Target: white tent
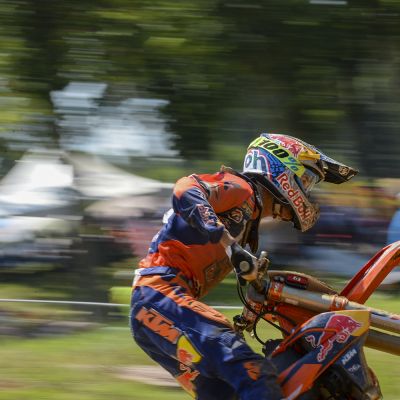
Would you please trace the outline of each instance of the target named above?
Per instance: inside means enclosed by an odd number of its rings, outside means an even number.
[[[166,183],[129,173],[97,157],[83,155],[79,156],[70,156],[69,161],[74,168],[75,174],[74,184],[76,189],[84,195],[89,197],[106,199],[127,196],[146,195],[160,192],[164,189],[170,190],[174,186],[170,183]]]
[[[148,208],[154,205],[150,196],[169,194],[173,185],[129,173],[95,156],[81,155],[73,155],[58,151],[49,151],[41,150],[27,152],[0,182],[0,212],[4,215],[37,215],[46,216],[46,210],[55,210],[64,208],[76,202],[81,198],[94,202],[112,199],[129,199],[130,209],[137,204],[140,208],[144,205]]]
[[[0,182],[0,214],[5,216],[10,215],[33,215],[38,214],[43,215],[42,211],[49,210],[61,209],[69,206],[73,202],[71,197],[72,193],[67,194],[67,191],[72,190],[73,184],[73,167],[62,161],[62,153],[51,151],[45,151],[35,152],[29,152],[22,157]]]

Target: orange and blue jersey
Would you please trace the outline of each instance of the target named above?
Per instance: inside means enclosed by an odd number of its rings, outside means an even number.
[[[193,282],[192,293],[197,298],[201,297],[222,280],[231,271],[232,266],[224,248],[219,242],[222,236],[224,228],[228,230],[231,235],[239,241],[243,236],[248,221],[256,219],[255,194],[250,184],[239,176],[222,171],[214,174],[192,175],[181,179],[175,184],[172,201],[173,209],[168,213],[164,226],[154,237],[147,256],[139,263],[139,268],[146,268],[164,266],[177,268],[187,279]]]
[[[240,335],[235,331],[225,315],[198,300],[227,275],[233,268],[220,240],[225,228],[240,244],[245,244],[253,226],[252,221],[258,221],[259,208],[252,185],[238,175],[222,171],[212,175],[193,175],[180,179],[175,186],[172,199],[173,207],[165,219],[165,224],[153,239],[148,254],[140,263],[136,275],[131,301],[130,324],[132,334],[137,344],[155,361],[168,371],[193,398],[204,400],[217,400],[221,398],[232,399],[237,395],[244,400],[277,400],[282,398],[275,374],[269,361],[253,351]]]

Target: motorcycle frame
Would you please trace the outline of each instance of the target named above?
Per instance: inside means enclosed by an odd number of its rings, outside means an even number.
[[[281,327],[289,332],[297,325],[303,323],[318,313],[339,310],[366,310],[370,312],[371,318],[371,326],[380,330],[392,332],[398,335],[400,334],[400,315],[364,306],[363,304],[377,288],[390,271],[400,264],[400,240],[385,247],[373,256],[347,284],[339,294],[330,294],[310,291],[291,286],[284,279],[272,280],[266,294],[264,304],[266,308],[272,310],[277,316],[272,318],[278,321]],[[386,332],[370,329],[366,343],[366,346],[400,356],[400,337]],[[286,318],[280,318],[279,314],[289,316],[294,324],[290,323]],[[273,275],[279,275],[279,271],[268,271]],[[272,319],[269,315],[264,319]]]

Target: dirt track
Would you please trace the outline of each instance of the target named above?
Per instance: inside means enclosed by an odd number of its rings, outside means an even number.
[[[138,365],[136,366],[126,367],[122,367],[116,368],[114,374],[121,379],[125,379],[137,381],[142,383],[160,386],[179,387],[179,385],[173,377],[166,371],[160,367],[156,366],[144,365]]]

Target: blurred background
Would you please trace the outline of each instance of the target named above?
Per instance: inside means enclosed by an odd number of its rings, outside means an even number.
[[[345,186],[321,185],[314,195],[321,205],[321,219],[313,229],[301,235],[288,224],[262,221],[261,249],[268,250],[274,269],[294,269],[310,273],[340,287],[384,245],[400,239],[400,2],[395,0],[192,0],[182,1],[104,0],[100,1],[0,0],[0,301],[0,341],[8,346],[0,346],[0,399],[68,399],[72,396],[82,399],[161,397],[179,399],[188,397],[173,387],[159,389],[124,379],[133,374],[127,367],[151,363],[130,341],[127,319],[130,281],[138,259],[146,254],[149,242],[160,227],[163,213],[170,208],[171,188],[183,174],[216,172],[222,163],[240,170],[247,145],[262,132],[288,133],[314,144],[332,157],[361,170],[358,176]],[[398,313],[400,272],[392,272],[381,287],[382,305]],[[388,397],[395,399],[400,388],[380,355],[371,353]],[[228,279],[220,293],[210,294],[209,304],[239,305],[233,282]],[[111,303],[111,306],[72,304],[6,302],[7,298]]]

